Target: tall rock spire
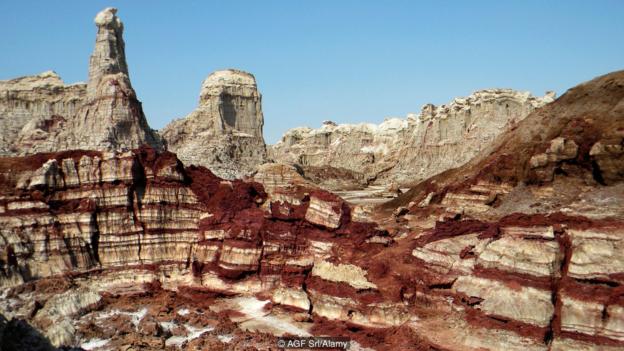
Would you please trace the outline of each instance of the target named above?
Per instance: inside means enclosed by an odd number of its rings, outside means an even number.
[[[125,56],[125,44],[123,40],[123,24],[120,19],[116,16],[117,8],[107,8],[97,14],[94,21],[98,28],[95,49],[90,59],[89,70],[89,93],[95,93],[97,86],[105,75],[112,74],[122,73],[128,76],[128,69]]]
[[[131,85],[125,55],[125,45],[123,39],[123,24],[116,14],[117,10],[113,8],[107,8],[97,14],[94,21],[98,28],[95,47],[90,59],[89,72],[89,80],[87,86],[87,100],[77,119],[77,127],[73,131],[75,143],[81,148],[115,150],[136,148],[143,144],[148,144],[158,149],[162,147],[159,137],[148,125],[141,106]]]
[[[160,137],[148,125],[140,103],[131,85],[125,55],[125,45],[122,37],[124,26],[117,16],[115,8],[106,8],[95,16],[97,31],[95,47],[90,59],[88,83],[65,85],[54,72],[46,72],[36,76],[24,77],[8,81],[0,81],[0,128],[7,131],[0,139],[0,155],[22,155],[44,152],[79,149],[110,151],[117,151],[136,148],[146,143],[158,149],[163,147]]]

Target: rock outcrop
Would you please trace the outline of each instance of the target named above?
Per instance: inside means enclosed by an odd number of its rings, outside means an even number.
[[[308,177],[326,188],[339,189],[351,185],[364,185],[375,182],[391,186],[412,184],[444,171],[464,164],[477,155],[487,152],[496,137],[503,132],[511,129],[532,111],[552,101],[554,96],[550,93],[539,99],[528,94],[507,89],[478,91],[465,98],[457,98],[449,104],[440,106],[425,105],[419,115],[410,115],[405,119],[391,118],[380,124],[339,125],[326,121],[320,129],[298,128],[288,131],[278,143],[269,147],[269,156],[279,162],[295,164],[303,168]]]
[[[160,149],[162,144],[157,134],[147,124],[142,108],[130,83],[123,41],[123,24],[116,15],[116,8],[107,8],[98,14],[95,19],[98,30],[95,48],[90,60],[88,84],[65,85],[54,72],[46,72],[39,75],[0,82],[0,121],[2,128],[0,143],[0,151],[2,155],[22,155],[44,152],[77,149],[84,149],[110,151],[137,148],[144,143]]]
[[[123,40],[123,24],[116,14],[117,10],[113,8],[108,8],[97,14],[95,21],[98,28],[95,49],[90,59],[89,72],[89,80],[87,86],[87,98],[83,107],[78,116],[73,132],[76,146],[72,148],[99,150],[117,150],[121,148],[132,149],[147,144],[156,147],[161,147],[158,135],[148,125],[135,92],[131,85],[125,55],[125,44]]]
[[[434,318],[419,325],[430,341],[450,350],[468,346],[475,348],[516,350],[616,350],[624,347],[623,292],[621,242],[624,238],[623,184],[621,156],[618,150],[624,139],[624,70],[600,77],[571,89],[556,101],[529,115],[513,129],[502,134],[501,141],[491,153],[425,181],[387,205],[387,211],[406,204],[409,210],[392,225],[399,232],[410,231],[406,239],[413,238],[410,266],[419,281],[409,296],[426,301],[425,305],[436,306],[433,310],[448,309],[447,320],[462,321],[451,325],[448,332],[435,335],[439,330]]]
[[[88,290],[64,290],[61,295],[47,296],[42,308],[32,313],[23,297],[0,307],[0,313],[8,317],[29,319],[56,345],[79,345],[75,331],[79,326],[76,322],[84,312],[96,308],[105,292],[141,288],[142,284],[154,284],[173,291],[188,289],[226,294],[271,294],[276,291],[276,301],[292,301],[282,297],[285,291],[292,296],[307,296],[302,286],[308,277],[324,277],[334,271],[336,276],[347,274],[339,283],[363,272],[356,267],[318,268],[319,273],[309,274],[315,263],[325,261],[334,245],[357,246],[364,252],[381,244],[367,241],[370,237],[386,235],[371,224],[352,222],[347,204],[332,194],[313,188],[290,193],[290,203],[279,195],[266,194],[259,183],[221,180],[204,167],[185,167],[173,154],[145,147],[130,152],[118,153],[77,151],[2,159],[0,173],[0,289],[17,289],[33,282],[67,276],[85,276],[79,285]],[[315,278],[316,288],[310,288],[321,301],[327,300],[321,278]],[[318,311],[328,315],[336,314],[332,304]],[[344,300],[341,308],[357,305],[358,301]],[[367,323],[369,316],[363,313],[358,318]],[[301,305],[298,300],[293,300],[294,308]],[[14,306],[24,304],[22,312]],[[44,328],[53,323],[56,328]],[[317,302],[320,309],[324,302]]]
[[[0,258],[1,313],[13,323],[24,319],[56,345],[111,343],[117,347],[149,342],[150,348],[221,339],[201,325],[223,326],[233,322],[252,338],[259,338],[258,329],[274,334],[347,336],[367,347],[380,348],[389,345],[404,350],[440,349],[581,350],[617,350],[624,347],[623,296],[624,250],[624,182],[619,151],[624,131],[624,72],[617,72],[576,87],[548,106],[530,114],[514,129],[504,133],[501,142],[492,153],[424,181],[405,194],[367,214],[367,222],[359,221],[354,209],[338,197],[309,184],[296,167],[280,164],[263,165],[254,177],[266,183],[221,180],[204,167],[185,167],[173,154],[144,147],[127,153],[67,152],[1,159]],[[198,307],[215,296],[228,296],[210,301],[211,309],[190,319],[159,306],[163,294]],[[131,325],[121,342],[107,325],[119,325],[121,316]],[[114,307],[129,296],[134,296],[134,306]],[[187,326],[173,334],[176,322]],[[229,315],[217,320],[214,312]]]
[[[224,180],[203,166],[185,165],[173,153],[145,146],[123,151],[102,151],[138,145],[118,129],[126,120],[146,133],[124,127],[134,135],[158,144],[141,125],[142,114],[127,77],[120,23],[111,8],[96,16],[99,32],[88,85],[65,86],[53,73],[1,83],[10,87],[3,113],[17,118],[1,123],[12,130],[29,131],[28,111],[41,120],[37,140],[51,142],[68,127],[94,128],[96,139],[66,139],[94,150],[59,151],[16,157],[0,157],[0,347],[49,350],[62,346],[93,350],[116,349],[275,349],[276,335],[335,336],[351,338],[353,349],[400,350],[622,350],[624,344],[624,71],[612,73],[574,87],[557,100],[529,113],[548,101],[508,91],[488,91],[441,108],[426,107],[418,118],[386,121],[381,127],[346,127],[326,123],[323,132],[306,131],[318,147],[313,157],[294,147],[290,164],[262,164],[252,179]],[[202,148],[201,133],[217,141],[237,137],[262,146],[260,98],[252,76],[236,71],[215,72],[205,82],[198,111],[163,131],[189,159],[193,148]],[[395,179],[408,176],[400,161],[417,162],[430,169],[413,172],[414,188],[375,209],[355,207],[310,181],[326,172],[338,179],[351,172],[350,180]],[[314,158],[327,152],[328,146],[351,156],[350,171],[339,170]],[[248,171],[244,155],[216,150],[244,163],[242,168],[213,159],[225,176]],[[473,160],[454,158],[463,141]],[[107,116],[103,128],[88,121],[91,115]],[[24,133],[3,138],[17,144]],[[46,149],[46,143],[36,142],[28,150]],[[381,160],[386,146],[394,156]],[[359,138],[345,141],[348,130]],[[186,135],[195,144],[184,146]],[[421,177],[442,172],[419,183]],[[52,112],[63,118],[46,118]],[[20,153],[6,146],[7,153]]]
[[[258,166],[266,161],[266,148],[262,133],[264,122],[261,105],[261,96],[258,90],[254,76],[242,71],[229,69],[214,72],[207,77],[202,84],[198,108],[185,118],[173,121],[159,133],[167,140],[169,150],[176,153],[185,164],[193,164],[208,167],[218,176],[230,179],[240,178],[253,172]]]
[[[61,79],[55,72],[49,71],[38,75],[18,78],[6,81],[0,81],[0,155],[7,156],[28,153],[30,148],[22,143],[27,140],[43,149],[52,150],[58,146],[54,144],[58,135],[66,126],[68,120],[77,115],[86,98],[86,84],[80,83],[69,85],[65,85]]]
[[[252,338],[265,347],[271,335],[332,335],[349,337],[359,344],[381,350],[465,349],[544,350],[617,350],[624,347],[623,287],[624,263],[624,183],[618,146],[624,137],[624,72],[617,72],[576,87],[551,104],[530,114],[513,129],[504,133],[490,154],[421,182],[400,197],[368,213],[360,213],[339,197],[309,184],[296,167],[278,164],[263,165],[254,177],[268,184],[266,188],[254,181],[222,180],[200,165],[185,167],[173,154],[146,147],[123,153],[76,151],[0,159],[0,295],[0,313],[11,323],[28,322],[55,345],[144,345],[147,349],[214,343]],[[175,301],[184,301],[190,309],[172,310]],[[228,326],[228,338],[219,338],[219,326]],[[114,330],[122,327],[121,339]]]

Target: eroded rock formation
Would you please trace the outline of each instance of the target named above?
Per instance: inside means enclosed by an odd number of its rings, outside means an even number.
[[[173,153],[146,146],[118,152],[104,151],[128,139],[115,129],[120,120],[139,126],[143,114],[127,113],[138,106],[127,77],[120,23],[111,8],[96,16],[99,32],[88,85],[65,86],[53,73],[1,83],[11,87],[4,113],[17,117],[3,124],[12,130],[28,130],[29,114],[41,119],[37,140],[53,140],[70,118],[45,119],[50,112],[80,116],[83,128],[100,128],[87,120],[87,115],[108,115],[105,139],[77,141],[95,150],[60,151],[0,159],[0,347],[52,349],[63,345],[91,350],[118,349],[275,349],[275,335],[340,336],[353,339],[353,349],[396,350],[622,350],[624,341],[624,70],[576,86],[554,102],[530,112],[548,101],[509,91],[486,91],[441,108],[426,107],[418,118],[388,121],[380,127],[324,125],[324,132],[306,131],[303,135],[314,140],[315,155],[295,147],[286,157],[300,154],[311,161],[263,164],[250,180],[224,180],[203,166],[185,165]],[[252,143],[261,143],[262,117],[254,78],[237,70],[213,73],[204,83],[199,109],[163,132],[190,159],[194,148],[203,148],[202,132],[211,140],[239,137]],[[397,158],[415,162],[417,154],[426,169],[413,172],[414,187],[391,202],[372,209],[354,206],[312,184],[329,173],[336,180],[400,179],[409,176]],[[369,168],[348,170],[312,165],[329,147],[350,155],[354,169],[368,163]],[[214,158],[226,176],[246,171]],[[454,157],[461,143],[476,156],[469,161]],[[391,159],[378,158],[399,139]],[[242,155],[219,150],[235,160],[246,160]],[[354,140],[344,140],[348,131],[358,135]],[[375,170],[379,163],[390,167]],[[423,181],[418,179],[444,171]]]
[[[6,81],[0,81],[0,143],[0,154],[4,156],[24,153],[29,150],[29,146],[21,144],[27,140],[43,149],[52,150],[56,147],[55,143],[56,135],[64,129],[68,119],[77,114],[86,98],[86,84],[79,83],[66,86],[56,73],[50,71],[34,76],[24,77]]]
[[[408,295],[437,310],[447,308],[445,319],[460,321],[449,326],[449,331],[439,333],[436,317],[421,323],[420,328],[430,341],[449,349],[475,348],[517,350],[615,350],[623,348],[624,302],[622,272],[622,250],[620,241],[624,238],[623,177],[611,177],[622,172],[621,155],[617,152],[624,139],[624,72],[616,72],[593,80],[571,89],[557,101],[529,115],[514,129],[503,134],[501,142],[492,154],[473,160],[463,167],[445,172],[422,183],[388,206],[408,204],[409,211],[397,220],[395,231],[410,231],[406,238],[414,240],[409,264],[396,269],[410,269],[418,280]],[[602,152],[603,148],[615,152]]]
[[[90,60],[89,71],[89,80],[87,86],[87,98],[73,129],[75,144],[72,148],[99,150],[119,150],[120,148],[133,149],[145,144],[160,148],[161,144],[157,134],[148,125],[135,92],[131,85],[125,55],[125,45],[123,39],[123,24],[116,14],[117,10],[113,8],[108,8],[97,14],[95,21],[98,29],[95,48]]]
[[[21,155],[62,150],[83,149],[110,151],[137,148],[144,143],[160,149],[162,144],[157,134],[148,126],[139,101],[130,83],[123,41],[123,24],[116,15],[116,8],[107,8],[98,14],[94,20],[98,28],[95,48],[91,57],[89,68],[89,79],[87,84],[65,85],[54,72],[46,72],[36,76],[26,77],[0,82],[0,124],[2,128],[0,143],[0,152],[4,155]]]
[[[2,163],[2,195],[0,202],[1,287],[17,289],[28,282],[78,274],[87,278],[80,285],[84,290],[70,290],[50,297],[32,320],[55,345],[73,345],[79,342],[73,332],[78,326],[71,321],[85,311],[96,308],[104,292],[140,288],[145,283],[154,284],[173,291],[191,289],[229,294],[255,294],[276,292],[276,301],[292,301],[295,307],[308,305],[294,297],[307,295],[302,288],[315,262],[330,258],[333,245],[359,248],[382,246],[366,239],[386,235],[371,224],[352,222],[347,205],[336,196],[317,189],[289,193],[294,198],[288,203],[279,195],[267,195],[260,184],[221,180],[204,167],[184,167],[172,153],[159,154],[150,147],[124,153],[77,152],[41,154],[24,158],[3,158]],[[12,308],[1,312],[11,317],[30,318]],[[338,266],[338,271],[350,275],[366,273],[354,267],[347,270]],[[326,299],[321,285],[310,289],[318,299]],[[332,274],[331,267],[314,270],[311,276]],[[61,312],[57,310],[59,304],[75,306]],[[329,305],[323,313],[336,313]],[[18,305],[27,302],[15,296]],[[43,328],[52,322],[54,328]],[[80,299],[70,303],[65,299]]]
[[[617,72],[573,88],[555,102],[531,114],[504,135],[492,153],[420,183],[409,192],[368,214],[366,223],[359,220],[354,208],[336,196],[309,184],[295,167],[276,164],[264,165],[256,175],[267,187],[254,182],[221,180],[204,167],[185,167],[173,154],[143,147],[128,153],[70,152],[1,159],[0,233],[2,298],[0,312],[13,323],[20,318],[33,326],[55,345],[107,344],[116,347],[141,344],[151,348],[238,344],[244,338],[253,338],[261,348],[275,341],[263,333],[348,336],[360,345],[379,350],[467,349],[516,350],[617,350],[624,347],[624,254],[624,186],[619,148],[624,137],[624,72]],[[131,326],[120,339],[110,326],[127,319]],[[183,303],[188,309],[159,309],[158,305],[178,306]]]
[[[347,186],[362,186],[375,182],[389,186],[405,186],[466,163],[475,156],[487,152],[497,135],[512,128],[532,111],[552,101],[554,96],[550,93],[539,99],[528,94],[507,89],[478,91],[465,98],[457,98],[446,106],[425,105],[419,115],[411,115],[404,119],[391,118],[380,124],[339,125],[328,121],[319,129],[297,128],[288,131],[278,143],[269,147],[270,157],[280,162],[295,164],[303,168],[308,178],[327,188],[338,190]]]
[[[175,152],[185,164],[193,164],[208,167],[217,175],[229,179],[240,178],[253,172],[255,168],[266,161],[266,148],[262,133],[264,120],[261,105],[261,96],[258,90],[254,76],[246,72],[230,69],[214,72],[207,77],[202,84],[198,108],[185,118],[174,121],[162,130],[161,134],[167,141],[169,150]]]

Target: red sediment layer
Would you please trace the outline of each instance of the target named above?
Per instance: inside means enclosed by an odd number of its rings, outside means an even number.
[[[224,239],[223,244],[224,248],[226,246],[233,248],[248,249],[257,249],[261,247],[261,243],[251,242],[249,241],[232,238],[233,239]]]
[[[224,280],[234,282],[245,278],[255,274],[257,271],[257,266],[236,266],[236,268],[232,267],[225,268],[217,264],[212,266],[212,271],[217,274],[218,277]]]
[[[603,304],[606,306],[613,305],[624,306],[624,285],[612,281],[604,280],[581,281],[568,277],[567,277],[560,283],[561,293],[564,295],[575,299]]]
[[[511,319],[505,317],[488,314],[476,308],[468,307],[466,310],[466,319],[471,325],[488,329],[497,329],[508,330],[520,335],[520,336],[533,338],[541,341],[545,340],[549,330],[547,327],[543,327]],[[466,305],[470,303],[470,301],[465,301]]]
[[[283,271],[281,275],[280,280],[283,285],[287,287],[294,288],[301,288],[305,283],[306,278],[308,274],[308,270],[305,270],[300,272],[296,271],[291,272]]]
[[[602,346],[615,346],[624,347],[624,342],[612,339],[607,337],[601,336],[591,335],[573,332],[566,331],[562,331],[558,334],[560,338],[567,338],[585,342]]]
[[[183,228],[179,229],[175,228],[145,228],[141,233],[145,235],[156,236],[168,235],[167,242],[178,242],[176,234],[192,232],[196,232],[196,228]]]
[[[287,312],[298,313],[308,313],[308,310],[296,306],[288,305],[277,305],[275,306],[271,306],[272,309],[277,309],[282,310]],[[269,305],[268,303],[267,306]]]
[[[356,341],[364,347],[371,347],[381,351],[448,351],[450,350],[432,344],[418,336],[415,331],[406,325],[388,328],[371,328],[340,321],[330,320],[315,315],[313,318],[314,323],[311,332],[314,335],[325,335],[337,337],[345,337]]]
[[[123,265],[121,266],[107,266],[103,273],[124,271],[142,271],[140,270],[151,272],[155,272],[159,270],[161,265],[171,264],[175,264],[186,265],[186,261],[182,262],[183,261],[162,260],[154,263],[146,264]]]
[[[561,288],[562,282],[566,279],[572,255],[572,244],[570,238],[567,233],[558,230],[555,234],[556,239],[559,245],[560,255],[563,259],[561,263],[559,277],[553,277],[553,285],[552,296],[554,307],[554,314],[550,324],[550,329],[548,338],[559,337],[561,333],[561,324],[562,318],[561,314],[563,303],[561,293]]]
[[[58,275],[58,276],[43,278],[23,283],[9,289],[7,297],[17,296],[22,294],[34,292],[46,294],[52,294],[64,292],[72,286],[71,280],[65,275]]]
[[[219,291],[211,289],[199,287],[191,286],[179,286],[177,289],[178,294],[180,294],[189,298],[194,301],[201,301],[205,300],[212,301],[214,298],[235,296],[236,294],[226,291]]]
[[[140,163],[143,167],[151,169],[156,177],[158,171],[167,166],[172,166],[182,174],[184,174],[184,169],[182,163],[180,162],[175,154],[168,151],[163,151],[159,152],[147,144],[142,146],[134,150],[133,151]]]
[[[570,228],[583,229],[607,227],[617,225],[622,227],[621,221],[613,220],[602,220],[598,221],[580,216],[570,216],[558,212],[550,214],[527,214],[517,213],[511,214],[502,218],[496,222],[488,222],[472,219],[451,219],[436,222],[436,226],[429,234],[425,235],[417,241],[422,246],[435,241],[468,234],[481,232],[480,238],[500,237],[500,228],[508,226],[530,227],[537,226],[553,226],[560,229],[563,225]]]
[[[98,151],[88,150],[69,150],[67,151],[39,153],[33,155],[16,157],[0,157],[0,173],[9,172],[18,173],[16,172],[33,171],[41,167],[46,162],[51,159],[54,159],[60,162],[64,159],[70,158],[79,163],[80,158],[84,156],[95,157],[101,157],[102,153]]]
[[[539,277],[527,274],[516,272],[504,271],[494,268],[486,268],[476,264],[473,271],[473,275],[477,277],[492,279],[502,282],[512,289],[516,290],[520,287],[525,286],[550,291],[553,287],[552,276],[543,276]]]
[[[327,191],[314,189],[310,193],[310,197],[314,197],[326,202],[334,202],[337,204],[342,204],[344,201],[337,195]],[[334,208],[334,210],[340,210],[339,206]]]
[[[244,182],[239,180],[223,183],[222,179],[215,176],[211,171],[204,167],[200,166],[190,166],[185,169],[186,173],[189,177],[189,185],[198,198],[214,215],[214,221],[224,222],[230,220],[234,214],[254,206],[265,201],[267,196],[263,188],[259,183],[251,182]]]

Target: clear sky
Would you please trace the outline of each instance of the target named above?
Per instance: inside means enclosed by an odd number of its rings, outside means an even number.
[[[598,75],[624,68],[624,1],[544,1],[540,0],[506,1],[365,1],[361,0],[267,1],[108,1],[92,0],[52,1],[0,0],[0,80],[54,70],[68,83],[87,80],[89,56],[93,48],[96,28],[92,21],[97,12],[107,6],[116,6],[125,25],[126,52],[132,82],[152,127],[158,130],[174,118],[183,117],[195,108],[202,80],[212,71],[225,68],[237,68],[251,72],[256,76],[263,99],[266,140],[275,143],[287,129],[298,126],[318,127],[324,119],[341,123],[380,122],[387,116],[404,116],[409,112],[418,112],[424,103],[443,104],[458,96],[465,96],[478,89],[498,87],[525,90],[541,95],[548,89],[561,94],[568,88]]]

